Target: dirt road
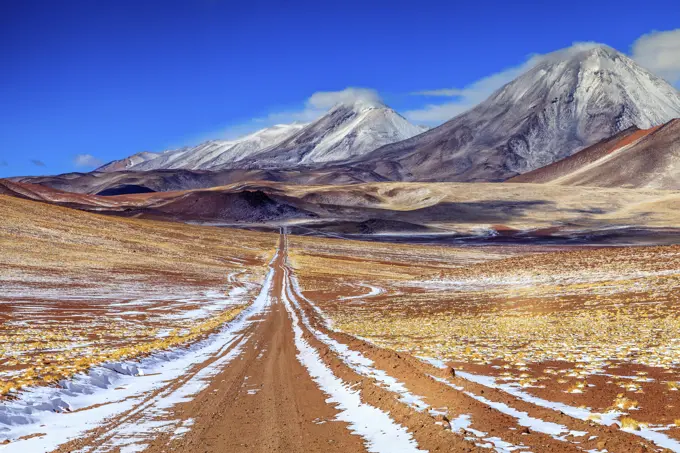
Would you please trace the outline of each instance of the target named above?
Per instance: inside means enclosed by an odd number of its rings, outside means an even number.
[[[358,339],[333,331],[313,302],[305,296],[287,260],[287,238],[283,234],[258,300],[223,332],[192,353],[195,360],[178,375],[149,390],[126,399],[126,409],[54,450],[60,452],[277,452],[418,452],[522,451],[545,452],[582,451],[661,451],[664,439],[652,441],[597,421],[580,418],[565,407],[550,407],[452,373],[451,369],[392,351],[376,348]],[[39,433],[0,447],[0,451],[40,451],[50,433]],[[77,412],[59,414],[63,424],[73,424],[99,409],[94,406]],[[152,374],[135,379],[153,379]]]

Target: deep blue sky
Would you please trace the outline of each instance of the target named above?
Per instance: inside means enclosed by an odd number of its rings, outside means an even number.
[[[575,0],[565,3],[501,1],[363,1],[323,2],[194,0],[190,1],[56,1],[0,0],[0,176],[75,171],[74,156],[88,153],[106,162],[144,150],[156,151],[205,139],[225,129],[277,111],[301,109],[306,99],[316,91],[340,90],[349,86],[376,88],[388,104],[400,111],[417,108],[434,100],[407,94],[417,90],[463,87],[485,76],[522,63],[529,54],[549,52],[578,41],[599,41],[626,52],[638,37],[653,30],[668,30],[678,27],[677,0],[647,2]]]

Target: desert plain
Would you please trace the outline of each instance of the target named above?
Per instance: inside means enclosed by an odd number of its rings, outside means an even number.
[[[509,243],[423,245],[330,238],[321,234],[291,235],[288,227],[266,232],[99,214],[9,195],[1,195],[2,307],[0,451],[285,451],[620,451],[674,451],[680,448],[680,379],[678,289],[680,282],[680,246],[624,246],[558,242],[545,244]]]

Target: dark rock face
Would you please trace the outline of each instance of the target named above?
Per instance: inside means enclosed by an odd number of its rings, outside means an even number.
[[[130,184],[128,185],[122,185],[109,188],[101,191],[96,195],[107,196],[122,195],[144,193],[152,193],[157,192],[149,188],[141,185]]]

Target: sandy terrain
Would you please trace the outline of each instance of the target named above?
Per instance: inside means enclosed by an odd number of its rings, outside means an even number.
[[[588,419],[605,425],[624,424],[633,432],[651,439],[660,433],[680,440],[680,407],[677,395],[680,376],[676,343],[680,340],[677,291],[680,284],[680,247],[582,249],[513,256],[476,263],[455,263],[456,252],[451,252],[451,266],[427,258],[413,245],[410,258],[386,244],[370,246],[349,241],[341,243],[342,257],[334,256],[334,241],[305,238],[291,238],[292,260],[306,294],[329,317],[335,329],[415,357],[434,358],[457,369],[459,385],[474,392],[494,388],[537,406],[549,406],[577,418]],[[412,256],[420,256],[416,266]],[[423,248],[431,257],[431,248]]]
[[[183,225],[105,217],[0,195],[0,250],[0,277],[2,284],[0,295],[0,397],[9,397],[22,387],[40,383],[50,383],[82,371],[93,364],[129,358],[196,340],[238,314],[258,290],[276,241],[269,235],[241,231],[237,240],[231,231]]]
[[[0,451],[115,452],[149,451],[258,452],[281,451],[459,452],[680,451],[677,355],[680,327],[677,317],[677,287],[680,282],[680,247],[617,248],[500,246],[455,248],[373,243],[257,233],[101,216],[0,196],[8,216],[2,222],[3,284],[9,282],[2,360],[27,358],[14,368],[23,374],[30,367],[40,379],[4,395],[0,410]],[[55,344],[13,340],[18,324]],[[69,367],[77,356],[98,359],[75,369]],[[220,291],[230,303],[213,306],[212,291]],[[7,364],[2,370],[5,382],[20,379]],[[63,375],[45,380],[44,366]],[[124,349],[148,343],[146,350]],[[105,331],[104,340],[92,334]]]

